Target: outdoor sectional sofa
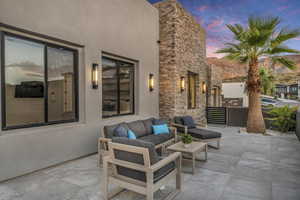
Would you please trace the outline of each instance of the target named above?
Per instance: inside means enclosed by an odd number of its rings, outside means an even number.
[[[98,147],[99,163],[101,163],[102,157],[108,154],[108,143],[111,142],[113,137],[115,137],[115,129],[119,126],[123,126],[124,128],[132,130],[135,134],[137,138],[138,139],[144,141],[149,142],[154,144],[156,150],[160,149],[162,152],[164,151],[166,146],[171,144],[177,141],[177,132],[176,128],[172,127],[169,127],[170,134],[166,134],[156,135],[153,134],[152,125],[157,124],[158,121],[162,121],[154,118],[148,118],[150,119],[141,120],[125,123],[125,122],[117,124],[106,126],[104,128],[104,137],[99,138]]]

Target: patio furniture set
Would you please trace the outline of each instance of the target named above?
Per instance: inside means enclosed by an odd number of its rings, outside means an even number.
[[[102,162],[105,180],[103,185],[104,189],[103,195],[106,200],[110,199],[119,193],[126,189],[146,196],[146,200],[153,200],[154,193],[168,183],[172,179],[176,179],[176,189],[165,198],[172,199],[181,191],[181,169],[182,159],[188,159],[192,160],[192,172],[195,173],[195,169],[196,155],[202,152],[206,153],[204,161],[207,160],[207,154],[208,146],[207,142],[217,142],[217,149],[220,145],[221,133],[216,132],[199,127],[195,124],[193,119],[188,116],[183,117],[178,117],[174,118],[174,122],[168,126],[166,121],[153,118],[126,123],[123,123],[104,127],[104,137],[99,139],[99,166]],[[186,148],[180,140],[180,134],[191,134],[195,140]],[[109,184],[117,185],[118,187],[109,192]],[[135,135],[132,137],[132,132]]]

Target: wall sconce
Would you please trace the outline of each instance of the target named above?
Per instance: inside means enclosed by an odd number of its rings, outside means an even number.
[[[202,92],[204,95],[207,91],[207,87],[206,82],[203,81],[202,84],[201,89],[202,87]]]
[[[99,65],[95,63],[93,63],[92,66],[92,88],[94,89],[98,89],[98,73]]]
[[[149,74],[149,81],[148,79],[149,90],[151,93],[154,89],[154,76],[151,72],[151,74]]]
[[[180,90],[182,93],[185,89],[185,78],[183,75],[180,79]]]

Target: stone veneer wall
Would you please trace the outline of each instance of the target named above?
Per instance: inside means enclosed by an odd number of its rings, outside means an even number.
[[[219,104],[215,106],[219,107],[222,106],[222,95],[221,97],[222,91],[222,78],[223,72],[220,67],[215,66],[217,65],[211,64],[207,64],[209,65],[208,70],[208,76],[209,82],[208,80],[207,99],[207,106],[214,106],[213,103],[214,100],[212,99],[214,98],[212,90],[214,89],[212,88],[218,88],[217,99],[217,104]]]
[[[200,83],[208,80],[208,66],[205,62],[206,54],[205,30],[201,27],[191,15],[187,13],[181,5],[175,0],[165,0],[154,5],[159,9],[160,19],[160,100],[160,117],[167,119],[171,119],[175,116],[184,115],[191,115],[200,123],[206,126],[206,117],[205,113],[206,105],[206,95],[200,91]],[[197,82],[196,95],[197,95],[196,104],[197,105],[196,109],[188,109],[187,92],[187,79],[188,71],[196,73],[199,75]],[[186,86],[186,90],[183,92],[180,91],[180,77],[185,76]]]

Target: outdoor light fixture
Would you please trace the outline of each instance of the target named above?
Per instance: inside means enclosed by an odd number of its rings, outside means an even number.
[[[94,89],[98,89],[98,71],[99,65],[95,63],[93,63],[92,66],[92,88]]]
[[[207,87],[206,82],[203,81],[202,84],[202,93],[205,94],[207,90]]]
[[[185,78],[183,75],[180,79],[180,89],[182,93],[185,89]]]
[[[154,76],[151,72],[151,74],[149,74],[149,81],[148,79],[149,83],[148,82],[149,85],[149,89],[151,93],[154,89]]]

